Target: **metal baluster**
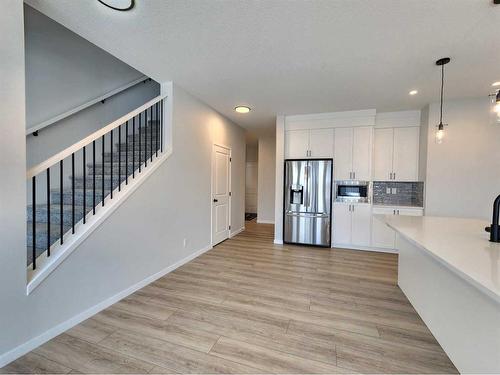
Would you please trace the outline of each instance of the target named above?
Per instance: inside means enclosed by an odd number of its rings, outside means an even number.
[[[156,135],[156,140],[155,144],[156,148],[156,157],[158,157],[159,135],[159,103],[156,103],[156,121],[155,125]]]
[[[147,162],[148,158],[147,153],[147,120],[147,108],[144,113],[144,123],[145,121],[144,128],[145,132],[144,137],[144,141],[145,145],[144,150],[144,168],[148,167],[147,166]]]
[[[160,143],[161,153],[163,153],[163,112],[164,102],[162,98],[160,108]]]
[[[105,135],[103,135],[102,138],[102,169],[101,173],[102,177],[102,207],[104,207],[105,203],[104,204],[105,194],[105,190],[104,171],[104,166],[105,148]]]
[[[95,161],[96,157],[96,148],[95,139],[93,142],[93,215],[95,215],[96,205],[96,193],[95,188],[96,190],[95,177],[95,169],[96,165]]]
[[[36,176],[33,176],[32,179],[32,258],[33,258],[32,262],[32,266],[33,270],[36,269]]]
[[[121,124],[118,128],[118,133],[119,138],[118,147],[118,157],[119,161],[118,170],[118,191],[121,191]]]
[[[125,175],[126,173],[125,183],[127,186],[128,182],[128,121],[126,121],[126,170]]]
[[[132,151],[133,168],[132,177],[135,178],[135,116],[132,120],[133,132],[133,148],[132,146],[133,152]]]
[[[113,199],[113,187],[114,189],[113,182],[113,130],[111,130],[110,133],[110,153],[111,157],[110,164],[110,179],[111,183],[110,192],[110,199]]]
[[[63,233],[64,235],[63,226],[63,160],[60,160],[60,243],[62,246],[63,242]]]
[[[151,120],[150,129],[150,153],[151,163],[153,160],[153,122],[153,106],[151,106],[150,109],[150,122]]]
[[[139,131],[139,174],[141,171],[142,156],[141,149],[141,137],[142,139],[141,132],[141,113],[139,113],[139,125],[138,123]]]
[[[50,236],[51,231],[50,224],[50,209],[51,205],[50,200],[50,166],[47,170],[46,179],[47,177],[47,257],[50,257],[50,247],[51,243]]]
[[[72,232],[74,235],[75,231],[75,175],[75,157],[73,152],[72,155]]]
[[[83,154],[83,224],[87,223],[86,222],[86,146],[83,146],[83,150],[82,148]]]

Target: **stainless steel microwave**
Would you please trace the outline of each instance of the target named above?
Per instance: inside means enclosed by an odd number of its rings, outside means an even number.
[[[344,181],[336,181],[335,186],[336,202],[370,202],[371,188],[370,190],[371,185],[369,181],[359,181],[348,180]]]

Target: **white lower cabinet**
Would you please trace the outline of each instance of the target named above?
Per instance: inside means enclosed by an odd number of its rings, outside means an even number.
[[[371,204],[363,204],[335,203],[333,210],[333,244],[340,246],[355,246],[366,247],[370,246],[371,228]]]
[[[371,244],[374,248],[387,249],[393,250],[395,247],[395,231],[386,225],[381,218],[376,217],[376,215],[393,215],[416,216],[423,216],[423,208],[412,208],[392,206],[390,207],[373,207],[372,229],[372,235]]]

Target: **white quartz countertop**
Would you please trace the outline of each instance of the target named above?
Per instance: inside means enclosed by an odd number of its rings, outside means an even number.
[[[483,220],[425,216],[421,217],[386,215],[381,217],[389,226],[455,273],[500,303],[500,243],[493,243],[489,241],[489,234],[483,229],[491,224]]]

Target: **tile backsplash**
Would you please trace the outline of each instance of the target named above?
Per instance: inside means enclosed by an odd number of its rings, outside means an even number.
[[[406,206],[423,207],[424,182],[400,182],[378,181],[373,181],[373,204],[386,205],[395,205]]]

